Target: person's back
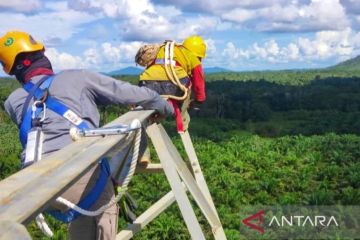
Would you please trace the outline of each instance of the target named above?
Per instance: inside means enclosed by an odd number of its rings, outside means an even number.
[[[182,45],[175,44],[172,54],[171,51],[171,46],[169,50],[166,44],[160,48],[155,60],[149,65],[146,68],[139,78],[139,85],[152,89],[169,100],[174,107],[175,111],[178,132],[185,132],[188,128],[190,118],[187,110],[191,101],[191,91],[193,94],[194,101],[201,104],[206,100],[205,87],[205,80],[203,71],[201,61],[206,55],[206,46],[204,40],[199,36],[191,36],[184,40]],[[170,66],[174,69],[175,75],[169,74],[169,70]],[[170,60],[170,64],[164,64],[166,63],[165,59]],[[170,78],[178,78],[178,81],[175,79]],[[172,59],[167,58],[172,56]]]

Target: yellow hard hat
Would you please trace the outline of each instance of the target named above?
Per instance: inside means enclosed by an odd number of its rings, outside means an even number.
[[[196,35],[192,36],[191,36],[185,39],[183,43],[183,46],[197,56],[201,58],[205,58],[206,54],[206,45],[204,41],[200,36]]]
[[[34,40],[30,34],[24,32],[16,31],[10,31],[0,38],[0,61],[2,65],[5,72],[9,74],[14,64],[17,55],[21,53],[38,51],[44,49],[43,44]]]

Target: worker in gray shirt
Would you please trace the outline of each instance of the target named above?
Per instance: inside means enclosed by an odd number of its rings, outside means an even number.
[[[47,109],[45,116],[41,117],[41,129],[44,135],[43,142],[42,154],[47,155],[64,147],[72,142],[69,132],[69,128],[76,126],[85,126],[89,128],[95,128],[99,126],[100,115],[96,106],[101,105],[115,104],[128,105],[139,105],[146,109],[155,109],[160,116],[173,115],[173,108],[155,92],[147,88],[141,88],[113,78],[84,70],[67,70],[54,75],[50,62],[44,54],[45,50],[43,44],[35,40],[27,33],[15,31],[10,31],[0,38],[0,61],[5,72],[10,75],[15,75],[17,80],[25,87],[16,90],[9,96],[5,103],[5,110],[21,130],[20,139],[25,149],[28,142],[26,138],[30,131],[25,125],[36,125],[35,116],[37,110],[31,109],[34,103],[38,89],[42,89],[41,99],[52,99],[58,105],[63,106],[67,110],[64,114]],[[70,239],[116,239],[118,208],[115,204],[97,217],[80,216],[70,223],[69,228]],[[72,202],[78,202],[91,191],[101,173],[101,165],[94,167],[62,195]],[[89,209],[95,209],[109,202],[114,196],[113,186],[109,177],[100,196]],[[27,166],[25,150],[22,155],[22,166]],[[26,117],[30,111],[31,121]],[[28,94],[32,94],[35,96],[30,98]]]

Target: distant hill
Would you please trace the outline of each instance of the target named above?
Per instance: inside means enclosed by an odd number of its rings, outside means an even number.
[[[360,70],[360,55],[356,57],[339,63],[335,65],[328,68],[328,69],[335,70],[348,70],[346,71]]]
[[[144,71],[140,68],[134,67],[128,67],[118,70],[113,71],[108,73],[107,75],[113,76],[120,75],[138,75]]]
[[[219,73],[230,72],[234,72],[232,71],[224,68],[218,67],[211,67],[209,68],[204,68],[204,72],[209,74],[212,73]]]

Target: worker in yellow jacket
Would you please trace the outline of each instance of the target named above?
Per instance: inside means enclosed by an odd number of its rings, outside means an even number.
[[[166,51],[165,46],[162,46],[157,54],[156,58],[144,71],[140,76],[140,86],[144,86],[155,91],[161,95],[165,95],[174,107],[178,133],[179,132],[185,132],[188,128],[190,118],[187,110],[191,102],[190,90],[192,90],[194,97],[193,101],[200,104],[204,102],[206,98],[205,89],[205,80],[201,62],[206,55],[206,45],[203,39],[199,36],[195,35],[185,39],[182,45],[175,45],[173,49],[173,57],[170,63],[173,67],[178,78],[181,84],[189,90],[183,100],[179,100],[170,97],[173,96],[179,97],[184,94],[182,90],[170,80],[165,67],[165,59]]]

